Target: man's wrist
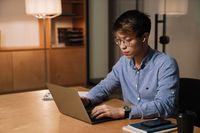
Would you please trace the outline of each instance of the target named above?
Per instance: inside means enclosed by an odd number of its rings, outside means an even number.
[[[122,108],[124,109],[124,118],[129,118],[129,115],[131,111],[131,107],[130,107],[126,105]]]

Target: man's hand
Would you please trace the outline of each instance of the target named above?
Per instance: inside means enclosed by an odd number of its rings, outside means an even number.
[[[98,105],[100,106],[96,106],[92,111],[92,117],[95,117],[97,119],[104,117],[108,117],[116,119],[120,118],[124,118],[124,109],[122,108],[118,108],[107,105]]]

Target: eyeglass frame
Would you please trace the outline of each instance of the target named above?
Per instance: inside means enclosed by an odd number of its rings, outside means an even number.
[[[136,39],[136,38],[140,38],[141,37],[137,37],[135,38],[126,36],[125,39],[121,40],[123,39],[119,39],[115,38],[114,40],[116,45],[120,47],[122,43],[123,42],[126,47],[130,47],[132,45],[130,44],[134,44],[130,42]],[[145,42],[146,40],[146,38],[144,37],[142,42]],[[127,38],[129,39],[126,39]]]
[[[117,46],[121,46],[122,43],[122,41],[124,45],[128,47],[130,47],[132,43],[130,42],[134,40],[133,38],[126,37],[126,38],[122,40],[123,39],[116,39],[115,37],[114,41]],[[129,39],[126,39],[127,38]]]

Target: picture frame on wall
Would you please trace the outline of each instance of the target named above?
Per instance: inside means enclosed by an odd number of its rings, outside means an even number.
[[[64,27],[56,26],[55,29],[55,34],[52,36],[54,36],[52,40],[54,40],[54,44],[53,42],[52,47],[65,47],[64,39],[66,31],[66,27]]]
[[[67,32],[67,28],[65,27],[58,27],[57,30],[57,40],[59,45],[65,45],[65,43]]]

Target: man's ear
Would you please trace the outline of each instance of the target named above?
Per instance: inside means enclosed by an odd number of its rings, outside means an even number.
[[[142,42],[144,43],[146,41],[146,37],[145,39],[144,37]]]
[[[147,33],[146,31],[143,35],[143,41],[142,39],[143,44],[147,39],[148,41],[149,35],[148,31]]]

